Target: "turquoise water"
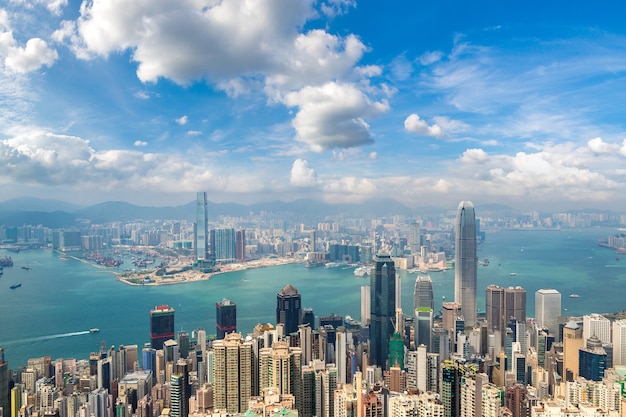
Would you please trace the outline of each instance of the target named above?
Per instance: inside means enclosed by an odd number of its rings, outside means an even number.
[[[218,275],[207,281],[155,287],[133,287],[116,281],[110,270],[97,268],[74,260],[60,261],[59,255],[49,250],[30,250],[16,254],[0,250],[0,256],[12,255],[15,265],[4,269],[4,274],[0,279],[0,343],[11,368],[15,369],[29,358],[50,355],[54,358],[88,358],[89,352],[98,350],[102,340],[109,346],[141,344],[149,341],[149,310],[159,304],[168,304],[176,309],[176,329],[189,331],[202,327],[215,334],[215,302],[227,297],[238,304],[238,330],[246,334],[259,322],[275,322],[276,293],[290,282],[302,295],[303,306],[312,307],[317,315],[349,315],[360,320],[360,286],[370,283],[368,279],[354,277],[353,269],[333,268],[306,268],[300,264],[250,270]],[[614,251],[597,246],[597,239],[615,232],[608,229],[587,229],[581,230],[516,232],[508,231],[487,234],[487,241],[480,246],[479,259],[489,258],[490,266],[478,266],[478,307],[484,309],[485,287],[492,283],[503,286],[520,285],[527,290],[527,316],[534,316],[534,292],[540,288],[555,288],[563,294],[562,304],[569,314],[578,315],[594,312],[612,312],[626,309],[626,255],[618,262]],[[453,299],[454,271],[431,273],[436,304]],[[416,274],[401,272],[403,293],[402,298],[404,312],[410,311]],[[88,328],[98,327],[101,333],[89,334]],[[21,282],[23,286],[12,291],[8,286]],[[578,299],[568,298],[570,293],[580,294]],[[20,266],[28,264],[33,269],[24,271]]]

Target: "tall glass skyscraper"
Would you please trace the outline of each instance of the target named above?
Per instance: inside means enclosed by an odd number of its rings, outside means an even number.
[[[195,246],[196,256],[198,260],[207,260],[208,252],[208,209],[206,192],[198,192],[197,195],[196,213],[195,234]]]
[[[297,289],[290,284],[287,284],[277,295],[276,322],[277,324],[282,323],[284,326],[284,334],[287,335],[298,331],[298,327],[300,323],[301,313],[301,296],[298,292]]]
[[[558,336],[558,330],[559,328],[557,318],[561,313],[561,293],[555,289],[539,289],[535,294],[535,321],[548,329],[551,335]]]
[[[396,304],[396,274],[394,262],[391,258],[389,254],[379,253],[374,259],[374,265],[370,274],[371,299],[370,304],[371,311],[370,316],[371,321],[370,326],[370,362],[386,370],[389,353],[389,341],[394,332],[394,324]]]
[[[231,228],[219,228],[215,230],[215,257],[217,262],[228,263],[234,262],[236,258],[235,231]]]
[[[224,339],[226,334],[236,332],[237,327],[236,312],[236,304],[230,300],[225,298],[220,302],[216,302],[216,339]]]
[[[166,305],[155,306],[155,309],[150,311],[150,328],[151,348],[158,350],[163,348],[163,343],[167,340],[174,338],[174,309]]]
[[[414,294],[414,309],[421,307],[425,307],[429,308],[434,311],[434,301],[432,285],[432,281],[429,275],[419,275],[415,281]]]
[[[477,279],[477,263],[476,230],[475,212],[473,204],[469,201],[462,201],[458,206],[455,224],[455,302],[460,303],[462,308],[466,327],[472,327],[476,324],[477,306],[476,301]]]

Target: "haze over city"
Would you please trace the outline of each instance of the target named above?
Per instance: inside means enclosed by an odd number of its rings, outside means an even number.
[[[145,1],[85,2],[62,0],[5,1],[0,10],[0,175],[3,199],[27,196],[59,199],[85,205],[115,199],[145,205],[174,205],[198,190],[207,190],[211,201],[249,203],[279,199],[289,201],[306,196],[330,202],[363,202],[380,195],[391,196],[411,208],[434,204],[451,208],[464,198],[481,204],[496,202],[523,208],[560,209],[614,206],[624,202],[626,145],[621,105],[624,99],[626,58],[621,3],[601,8],[592,3],[536,2],[517,4],[449,2],[445,3],[326,1]]]

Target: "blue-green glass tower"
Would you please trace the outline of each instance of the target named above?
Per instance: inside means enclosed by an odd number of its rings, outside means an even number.
[[[370,274],[371,297],[370,301],[371,311],[370,338],[370,363],[386,370],[388,367],[387,360],[389,356],[389,342],[394,332],[394,324],[396,304],[395,300],[396,294],[396,272],[394,262],[389,254],[379,253],[374,259],[374,264]]]

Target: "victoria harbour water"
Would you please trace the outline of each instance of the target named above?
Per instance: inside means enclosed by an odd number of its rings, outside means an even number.
[[[295,286],[301,294],[303,307],[312,307],[316,315],[348,315],[360,320],[360,287],[369,283],[369,278],[360,278],[353,275],[354,268],[306,268],[301,264],[246,270],[218,275],[206,281],[160,286],[130,286],[116,280],[112,270],[99,268],[71,259],[63,261],[60,255],[48,249],[12,253],[0,250],[0,256],[13,256],[14,267],[4,267],[4,275],[0,277],[0,347],[4,347],[9,366],[14,370],[29,358],[49,355],[53,358],[88,358],[89,352],[99,350],[102,341],[108,346],[139,345],[149,341],[149,310],[160,304],[167,304],[175,308],[176,330],[192,331],[204,327],[209,334],[215,333],[215,303],[227,297],[237,303],[238,331],[246,334],[259,322],[275,322],[276,293],[289,283]],[[534,317],[534,292],[541,288],[554,288],[561,292],[564,314],[575,315],[621,311],[626,309],[626,254],[621,261],[612,250],[598,246],[597,240],[617,231],[613,229],[566,229],[561,231],[501,231],[487,234],[487,239],[479,248],[478,259],[489,258],[489,266],[478,266],[478,308],[484,310],[485,288],[491,283],[503,286],[521,286],[527,290],[527,316]],[[440,307],[442,301],[453,301],[454,271],[431,272],[436,308]],[[406,314],[411,311],[414,284],[417,274],[400,271],[402,286],[402,306]],[[100,333],[89,333],[89,328],[100,328]],[[581,298],[569,298],[572,293],[579,294]],[[10,286],[19,283],[23,285],[13,290]]]

